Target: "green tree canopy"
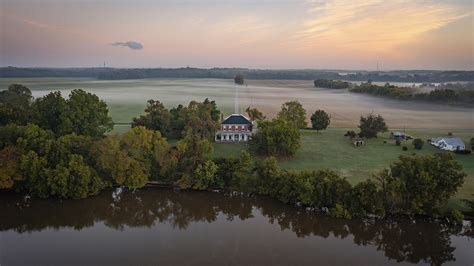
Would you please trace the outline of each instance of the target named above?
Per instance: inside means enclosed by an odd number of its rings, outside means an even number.
[[[362,137],[369,138],[376,138],[378,133],[381,132],[386,132],[388,129],[383,117],[380,115],[375,116],[372,112],[365,117],[361,115],[359,129],[360,127],[360,134],[358,134]]]
[[[330,116],[323,110],[318,110],[314,112],[311,117],[312,128],[316,130],[326,130],[330,123]]]
[[[156,101],[151,99],[148,102],[147,106],[145,110],[145,115],[142,115],[138,118],[134,118],[132,123],[132,127],[143,126],[149,129],[154,130],[160,131],[163,136],[168,136],[171,130],[170,125],[171,127],[170,117],[171,119],[170,113],[164,106],[160,101]]]
[[[300,133],[294,124],[284,119],[275,119],[271,121],[263,121],[259,123],[259,129],[250,142],[251,148],[258,154],[276,156],[294,156],[300,146]]]
[[[306,128],[307,125],[306,120],[306,112],[302,105],[297,101],[291,101],[284,103],[281,108],[281,110],[278,114],[278,118],[283,119],[292,123],[298,128],[301,129]]]
[[[8,89],[0,92],[0,126],[5,125],[10,123],[14,123],[19,125],[23,125],[30,122],[32,113],[31,107],[31,103],[33,98],[30,90],[26,87],[22,85],[18,84],[11,84]]]
[[[257,108],[253,108],[247,107],[247,109],[245,111],[250,119],[253,121],[259,121],[265,119],[265,117],[262,112],[260,112]]]
[[[63,117],[61,127],[61,133],[64,134],[74,133],[78,135],[85,135],[93,137],[101,137],[105,133],[109,131],[113,128],[113,124],[112,120],[108,115],[108,108],[106,103],[95,95],[80,89],[76,89],[71,92],[68,100],[66,101],[67,105],[67,111]]]
[[[45,96],[36,99],[33,104],[34,116],[35,117],[34,122],[43,128],[50,130],[57,135],[62,134],[61,130],[64,125],[64,121],[69,111],[67,102],[62,96],[60,91],[56,91],[50,93]]]

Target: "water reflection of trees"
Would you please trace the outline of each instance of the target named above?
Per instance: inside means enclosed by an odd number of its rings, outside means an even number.
[[[42,230],[48,228],[72,227],[78,230],[91,226],[98,222],[102,222],[109,227],[121,230],[126,227],[150,227],[158,223],[169,223],[175,228],[186,229],[189,224],[195,222],[204,222],[211,223],[217,219],[219,214],[223,214],[228,220],[238,219],[243,220],[253,217],[253,209],[258,208],[263,216],[267,217],[269,222],[278,224],[282,230],[290,230],[299,237],[316,236],[326,238],[332,235],[342,239],[352,235],[355,245],[371,245],[384,252],[385,256],[398,262],[408,262],[417,263],[422,261],[437,265],[454,259],[453,253],[454,249],[449,236],[462,234],[462,228],[449,226],[437,222],[401,220],[378,220],[374,221],[356,220],[341,220],[308,213],[303,209],[281,204],[271,199],[235,196],[225,196],[216,193],[196,192],[177,193],[169,190],[154,189],[135,193],[130,192],[124,193],[119,201],[114,200],[107,191],[98,196],[82,200],[55,201],[51,200],[32,200],[26,202],[16,194],[2,194],[0,204],[0,231],[14,230],[20,233]],[[473,231],[469,227],[467,232]]]

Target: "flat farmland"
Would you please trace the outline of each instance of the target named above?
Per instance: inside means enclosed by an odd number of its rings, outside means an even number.
[[[142,113],[148,99],[160,100],[169,108],[181,104],[186,104],[192,100],[202,101],[206,98],[216,101],[220,109],[226,114],[233,113],[237,86],[239,103],[241,111],[250,106],[260,109],[269,117],[274,117],[279,110],[282,103],[291,100],[297,100],[301,102],[307,111],[308,117],[317,109],[323,109],[331,115],[332,119],[331,127],[347,128],[356,126],[360,116],[371,112],[383,115],[389,127],[396,128],[419,129],[442,129],[446,131],[458,129],[465,129],[474,130],[474,109],[425,103],[405,102],[360,94],[350,93],[346,90],[332,90],[314,87],[311,80],[246,80],[247,85],[240,86],[235,85],[232,80],[216,79],[151,79],[129,80],[101,80],[81,78],[0,78],[0,89],[6,89],[10,83],[21,83],[32,89],[33,97],[39,97],[56,90],[60,90],[64,95],[68,95],[71,90],[80,88],[96,94],[109,105],[111,115],[114,121],[120,123],[126,123]],[[116,131],[122,131],[127,127],[117,126]]]

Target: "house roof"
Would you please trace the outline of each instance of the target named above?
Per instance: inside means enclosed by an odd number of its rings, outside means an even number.
[[[252,123],[249,119],[244,116],[240,114],[232,114],[222,121],[221,124],[241,124],[252,125]]]
[[[462,139],[455,137],[438,137],[433,139],[435,140],[433,141],[437,142],[441,140],[444,140],[447,144],[452,146],[455,147],[460,146],[458,147],[465,148],[464,143]]]

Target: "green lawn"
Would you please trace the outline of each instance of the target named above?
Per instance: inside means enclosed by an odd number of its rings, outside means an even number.
[[[415,153],[421,155],[426,154],[430,154],[441,151],[426,143],[422,150],[414,150],[410,140],[401,144],[408,146],[408,151],[403,151],[400,147],[395,145],[393,140],[389,139],[389,133],[382,134],[376,139],[367,140],[364,146],[356,148],[352,145],[351,141],[343,136],[347,129],[330,129],[320,132],[305,130],[301,131],[302,144],[300,149],[294,158],[280,160],[282,168],[290,170],[308,170],[326,168],[334,170],[348,179],[351,183],[355,184],[372,176],[372,174],[388,166],[400,156],[404,154],[409,155]],[[459,191],[455,198],[450,202],[451,206],[460,207],[460,199],[465,198],[473,198],[474,190],[474,155],[456,155],[456,159],[462,164],[464,170],[468,175],[463,186]],[[215,157],[237,157],[240,151],[247,148],[247,144],[218,144],[214,143]],[[407,130],[406,133],[418,138],[425,140],[432,137],[446,135],[447,132],[429,130]],[[473,132],[465,131],[453,132],[454,135],[463,138],[466,144],[469,144],[469,139],[474,136]]]

